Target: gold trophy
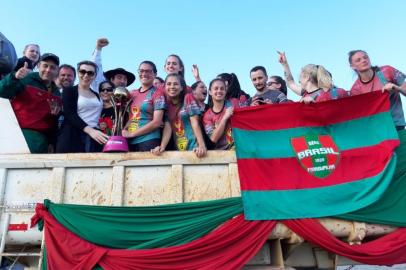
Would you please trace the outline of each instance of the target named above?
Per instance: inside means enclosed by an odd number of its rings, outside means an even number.
[[[128,152],[129,150],[128,146],[127,139],[121,135],[124,125],[125,115],[132,101],[131,95],[128,90],[124,87],[116,87],[113,92],[113,94],[111,97],[111,102],[114,109],[115,119],[112,130],[112,134],[103,149],[103,152]]]

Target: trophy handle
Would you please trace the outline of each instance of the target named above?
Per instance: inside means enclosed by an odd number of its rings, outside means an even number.
[[[112,129],[112,135],[118,135],[116,134],[117,128],[117,122],[118,116],[116,104],[112,95],[110,98],[110,103],[112,104],[114,111],[114,121]]]

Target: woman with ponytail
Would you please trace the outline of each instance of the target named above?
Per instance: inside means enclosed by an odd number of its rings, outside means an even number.
[[[297,94],[302,96],[300,101],[306,103],[315,102],[319,102],[336,99],[344,97],[348,97],[349,93],[343,89],[337,87],[333,85],[332,77],[330,72],[328,71],[321,65],[309,64],[303,67],[300,74],[300,85],[295,83],[291,72],[288,63],[285,53],[278,52],[279,54],[279,61],[282,65],[284,69],[286,81],[289,88]]]
[[[304,92],[303,91],[301,102],[307,103],[314,102],[320,102],[329,100],[336,99],[348,96],[348,92],[342,89],[335,87],[333,84],[330,72],[327,71],[324,67],[320,65],[309,64],[302,68],[300,76],[300,84]]]

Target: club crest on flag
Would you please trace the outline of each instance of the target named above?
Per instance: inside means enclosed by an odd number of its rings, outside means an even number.
[[[338,164],[340,157],[340,153],[335,143],[330,135],[308,134],[300,137],[291,138],[291,144],[299,162],[306,171],[312,175],[319,178],[324,178],[330,175],[334,171]]]

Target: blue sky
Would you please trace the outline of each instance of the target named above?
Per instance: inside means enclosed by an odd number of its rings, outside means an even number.
[[[148,1],[110,1],[82,0],[60,1],[15,0],[2,2],[2,16],[0,16],[0,29],[14,44],[19,54],[26,43],[39,43],[42,52],[52,52],[60,56],[61,62],[74,65],[81,60],[89,59],[98,37],[107,37],[111,44],[103,50],[103,64],[105,70],[118,67],[123,67],[135,73],[140,62],[144,60],[152,60],[158,67],[158,75],[164,77],[163,65],[167,55],[174,53],[180,55],[186,66],[186,78],[189,85],[193,83],[191,68],[192,64],[196,64],[200,67],[202,79],[207,83],[221,72],[235,72],[239,78],[243,89],[252,94],[254,90],[249,79],[249,70],[256,65],[262,65],[267,68],[269,75],[282,75],[282,69],[277,60],[277,50],[285,51],[296,80],[302,66],[311,63],[324,65],[333,75],[335,84],[346,89],[350,88],[356,77],[348,65],[347,56],[348,51],[354,49],[365,49],[369,54],[373,64],[380,65],[389,64],[406,73],[406,49],[405,20],[406,1],[398,0],[362,0],[358,1],[348,0],[335,1],[317,0],[301,1],[297,0],[275,1],[212,1],[166,1],[162,0]],[[293,99],[298,99],[291,91],[288,96]],[[138,80],[130,88],[138,88]]]

